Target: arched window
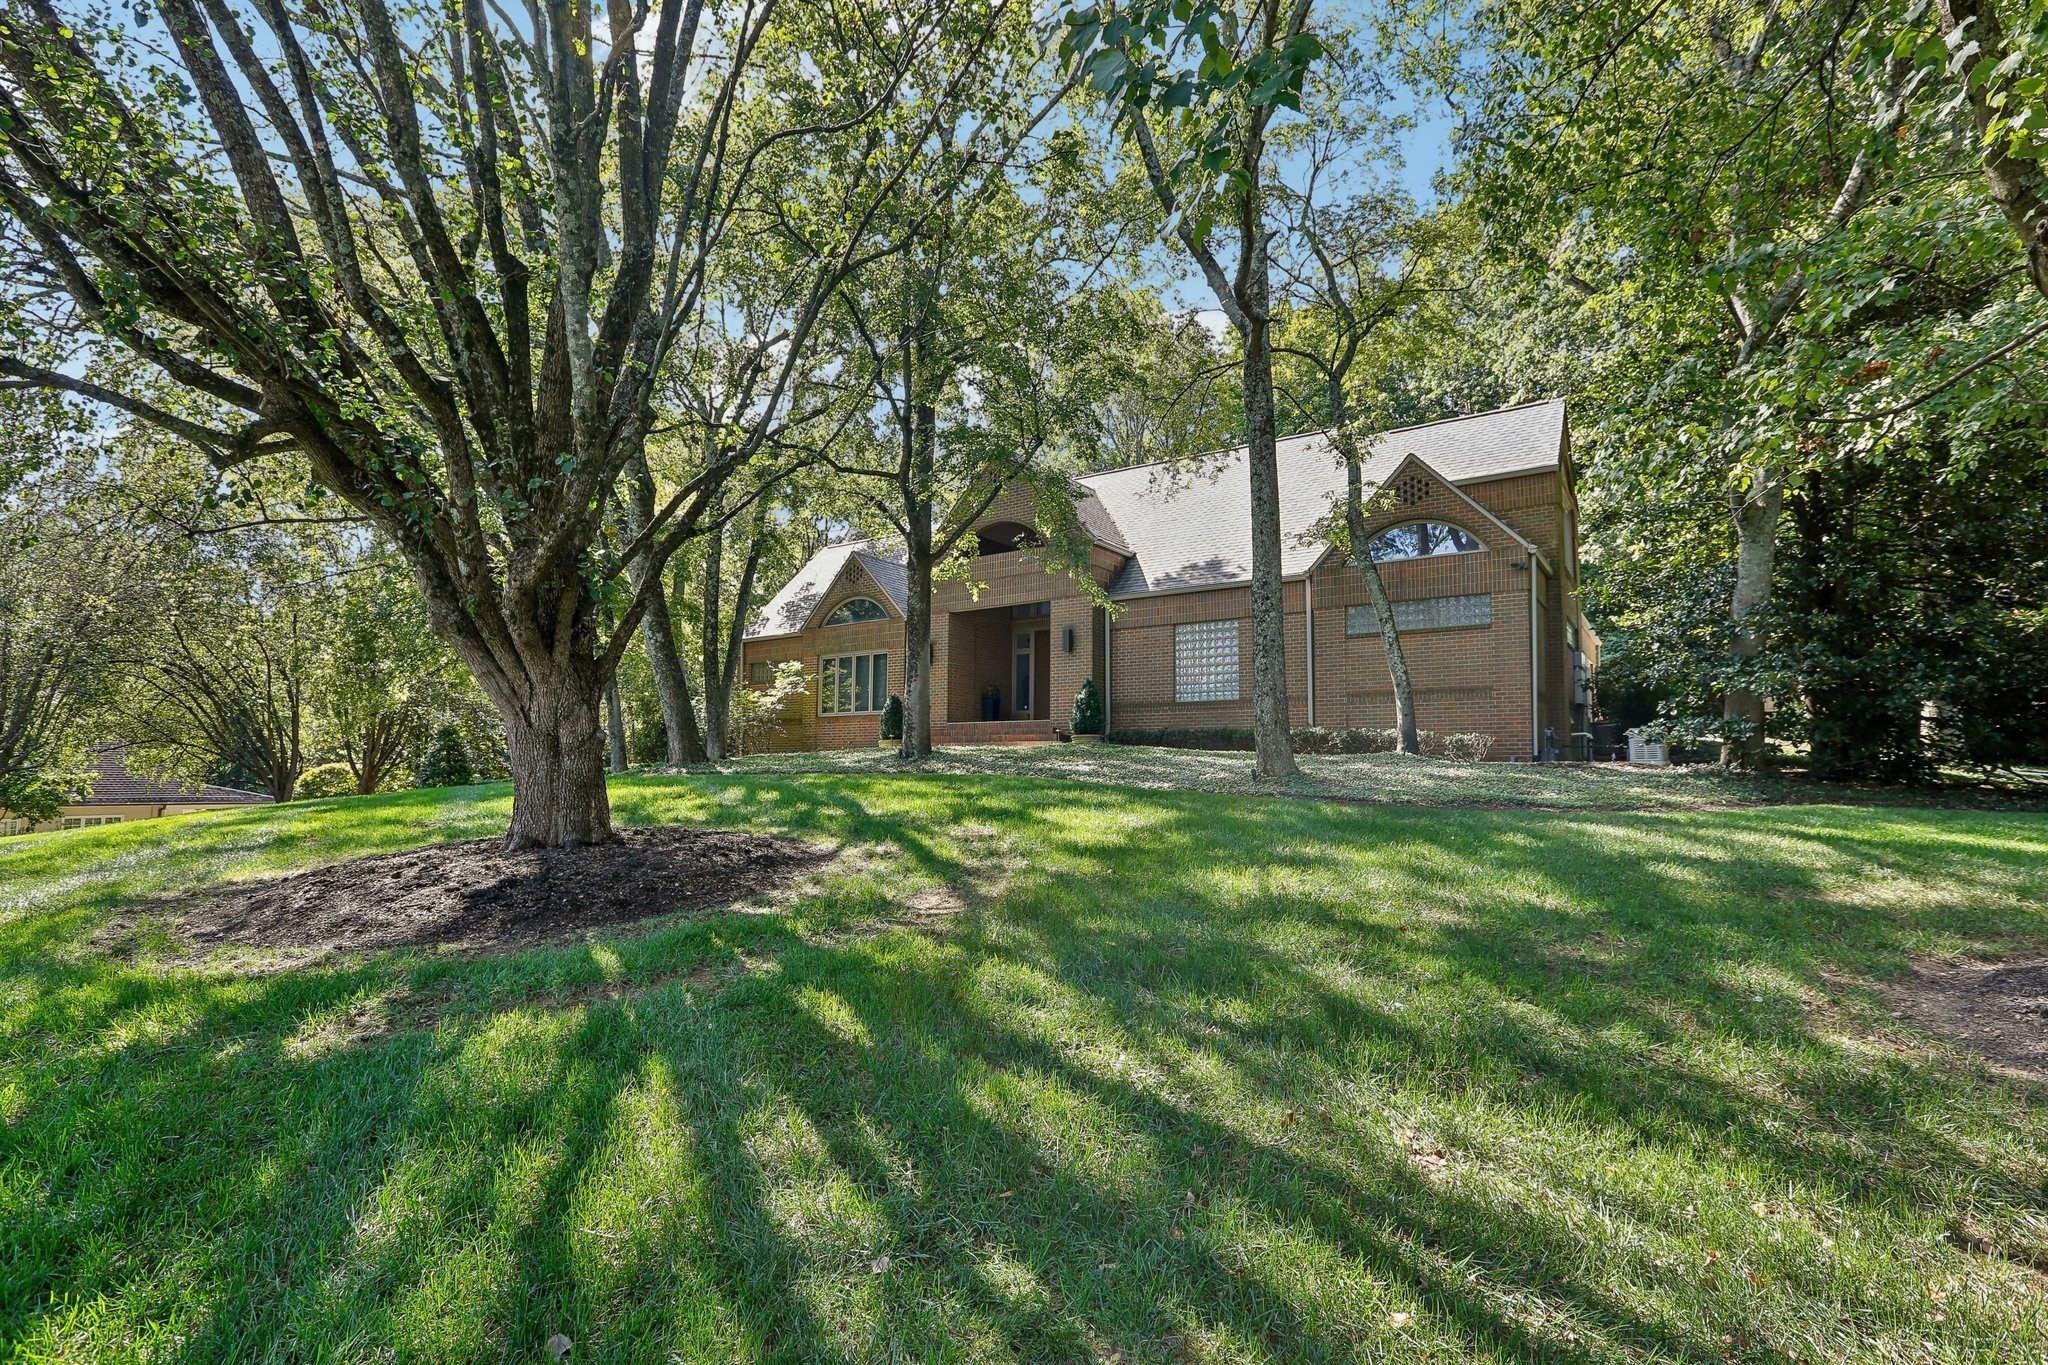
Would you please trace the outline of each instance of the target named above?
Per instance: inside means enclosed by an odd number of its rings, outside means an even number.
[[[979,528],[977,535],[978,554],[989,555],[1031,548],[1043,544],[1043,539],[1034,528],[1021,523],[1006,521],[998,521]]]
[[[1430,521],[1423,521],[1392,527],[1372,539],[1369,549],[1373,560],[1378,562],[1477,552],[1486,548],[1474,537],[1456,526]]]
[[[833,611],[824,624],[830,626],[869,622],[887,619],[887,613],[883,607],[871,599],[858,597],[846,600]]]

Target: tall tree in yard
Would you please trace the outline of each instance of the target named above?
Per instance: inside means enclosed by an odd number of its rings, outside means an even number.
[[[1578,288],[1628,292],[1637,352],[1666,360],[1664,372],[1645,381],[1634,421],[1639,432],[1658,431],[1666,486],[1713,484],[1724,505],[1736,552],[1727,610],[1731,656],[1722,719],[1730,760],[1754,760],[1765,740],[1765,694],[1744,668],[1764,647],[1757,624],[1770,598],[1785,490],[1818,448],[1804,429],[1807,411],[1781,381],[1822,263],[1855,243],[1864,216],[1886,196],[1925,181],[1905,167],[1938,152],[1938,141],[1912,117],[1929,72],[1893,41],[1908,16],[1906,3],[1717,4],[1654,10],[1617,2],[1570,9],[1516,0],[1482,10],[1486,41],[1503,59],[1492,64],[1474,108],[1473,172],[1499,242],[1514,243]]]
[[[964,53],[949,94],[955,115],[930,136],[901,137],[893,145],[906,170],[877,232],[889,257],[841,290],[834,313],[843,348],[859,358],[859,407],[873,407],[878,419],[862,438],[825,457],[828,467],[850,478],[869,515],[904,546],[907,587],[902,756],[917,759],[932,750],[931,607],[934,577],[1004,488],[1044,477],[1047,456],[1064,449],[1084,418],[1097,372],[1098,306],[1114,239],[1088,202],[1100,189],[1084,145],[1075,133],[1039,134],[1066,91],[1042,59],[1029,14],[996,9],[981,49]],[[1076,524],[1062,480],[1044,483],[1041,527],[1057,542]]]
[[[770,0],[709,12],[692,0],[504,9],[473,0],[422,10],[371,0],[316,3],[161,0],[141,33],[96,7],[29,0],[0,16],[0,208],[9,220],[0,376],[80,395],[177,433],[223,471],[273,462],[330,491],[377,526],[407,560],[435,631],[453,647],[502,716],[515,786],[510,844],[551,847],[610,838],[600,700],[666,563],[761,443],[747,431],[638,518],[622,515],[621,488],[644,453],[657,379],[680,325],[700,313],[714,262],[749,215],[772,212],[778,186],[820,160],[838,164],[838,198],[808,224],[812,253],[792,296],[755,419],[782,406],[774,377],[803,363],[823,301],[850,268],[878,189],[860,152],[860,131],[895,99],[950,7]]]
[[[1268,130],[1280,109],[1299,110],[1303,78],[1323,47],[1310,28],[1311,0],[1107,0],[1068,12],[1062,46],[1128,134],[1166,226],[1201,274],[1241,341],[1242,410],[1248,457],[1252,554],[1253,726],[1259,774],[1270,780],[1296,773],[1290,740],[1285,656],[1275,401],[1273,379]],[[1215,236],[1219,227],[1235,255],[1228,265]]]
[[[1361,424],[1378,413],[1359,411],[1353,399],[1354,373],[1382,327],[1429,316],[1432,297],[1459,290],[1458,263],[1446,259],[1443,224],[1423,214],[1391,175],[1399,166],[1397,137],[1410,120],[1381,112],[1390,95],[1387,83],[1356,38],[1338,40],[1307,82],[1306,119],[1281,129],[1275,142],[1291,172],[1275,178],[1274,197],[1284,231],[1274,259],[1291,312],[1275,351],[1308,372],[1321,423],[1346,469],[1346,492],[1333,534],[1364,581],[1383,645],[1394,702],[1397,750],[1409,754],[1421,753],[1413,688],[1393,609],[1366,534],[1368,505],[1379,490],[1365,488]]]

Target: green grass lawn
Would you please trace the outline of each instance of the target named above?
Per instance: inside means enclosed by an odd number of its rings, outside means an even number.
[[[621,820],[731,824],[843,845],[850,856],[812,892],[775,912],[703,916],[648,933],[466,961],[408,952],[273,971],[247,959],[190,965],[160,928],[103,932],[114,912],[150,894],[502,828],[504,788],[425,792],[113,827],[0,843],[0,1353],[26,1360],[543,1360],[552,1333],[574,1339],[570,1360],[2038,1360],[2048,1353],[2048,1124],[2040,1097],[1896,1023],[1870,986],[1921,954],[2041,954],[2048,935],[2048,818],[2023,812],[1798,806],[1635,812],[1374,807],[993,777],[851,773],[625,779],[614,790]],[[944,885],[968,903],[939,927],[906,923]]]
[[[2039,774],[1992,785],[1959,777],[1945,787],[1921,791],[1828,784],[1769,773],[1725,772],[1713,765],[1675,766],[1472,763],[1390,754],[1297,757],[1302,774],[1286,790],[1297,797],[1383,804],[1520,807],[1596,810],[1688,809],[1810,801],[1924,805],[1988,805],[2048,812],[2048,788]],[[1031,777],[1165,789],[1268,795],[1274,790],[1258,778],[1251,753],[1099,744],[945,747],[913,769],[923,773]],[[748,756],[703,770],[729,774],[870,773],[913,771],[890,751],[866,749]]]

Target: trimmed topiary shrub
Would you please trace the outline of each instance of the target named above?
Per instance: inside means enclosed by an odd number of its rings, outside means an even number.
[[[884,740],[901,740],[903,733],[903,703],[900,695],[891,694],[888,698],[880,718],[880,738]]]
[[[358,780],[345,763],[331,762],[310,768],[300,775],[295,788],[295,798],[313,800],[357,794]]]
[[[1104,733],[1105,719],[1100,692],[1092,678],[1084,680],[1074,699],[1071,722],[1071,733],[1078,735],[1092,735]]]
[[[1494,743],[1493,736],[1472,732],[1462,732],[1445,736],[1443,742],[1445,755],[1455,761],[1476,763],[1484,760]]]
[[[439,730],[418,773],[416,785],[420,787],[442,787],[468,785],[476,781],[474,766],[457,726],[445,723]]]

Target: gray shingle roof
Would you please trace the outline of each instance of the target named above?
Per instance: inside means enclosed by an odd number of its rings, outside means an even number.
[[[1081,476],[1077,513],[1097,540],[1131,556],[1108,589],[1112,599],[1248,582],[1251,561],[1246,448],[1240,446],[1179,465],[1150,464]],[[1552,400],[1385,432],[1372,439],[1364,473],[1368,489],[1384,480],[1411,454],[1456,486],[1558,468],[1565,440],[1564,401]],[[1307,574],[1327,548],[1318,526],[1333,513],[1344,493],[1344,466],[1322,433],[1279,441],[1283,577]],[[749,639],[797,633],[851,556],[856,554],[901,611],[907,607],[907,583],[902,561],[878,554],[869,542],[859,540],[821,550],[756,616]]]
[[[132,773],[125,764],[126,747],[121,745],[101,745],[90,754],[96,773],[90,794],[67,804],[84,805],[226,804],[265,804],[273,802],[269,795],[210,784],[183,786],[160,782]]]
[[[756,615],[745,635],[750,639],[784,636],[801,632],[811,615],[851,559],[856,559],[901,614],[907,609],[907,570],[902,562],[875,552],[872,541],[859,540],[826,547],[817,553]]]
[[[1154,465],[1107,471],[1080,480],[1100,499],[1125,536],[1134,555],[1108,588],[1113,598],[1232,584],[1249,580],[1251,558],[1246,449],[1239,447],[1180,466]],[[1564,403],[1555,400],[1387,432],[1373,438],[1363,472],[1368,488],[1384,480],[1411,453],[1455,485],[1557,468],[1564,440]],[[1343,464],[1321,432],[1279,441],[1283,577],[1306,574],[1326,548],[1317,526],[1335,510],[1345,485]]]

